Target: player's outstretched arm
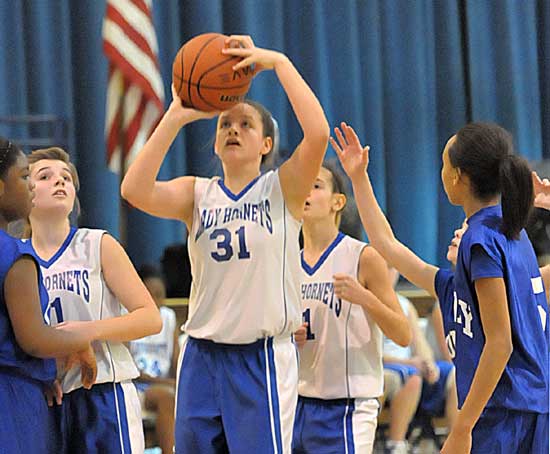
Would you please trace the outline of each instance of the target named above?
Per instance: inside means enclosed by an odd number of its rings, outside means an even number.
[[[340,128],[335,128],[335,133],[337,140],[330,138],[331,144],[335,150],[346,173],[351,179],[355,198],[362,223],[367,233],[370,242],[388,263],[395,268],[411,282],[417,286],[429,292],[432,296],[436,297],[434,282],[438,268],[425,262],[399,241],[395,237],[392,229],[378,203],[366,170],[369,160],[369,146],[362,147],[354,129],[342,122]]]
[[[410,324],[402,309],[392,288],[385,261],[372,247],[365,247],[361,254],[359,267],[358,278],[342,274],[335,274],[334,279],[334,289],[337,296],[354,304],[359,304],[377,324],[385,335],[399,345],[406,346],[412,341],[412,334]]]
[[[281,166],[279,175],[285,200],[290,211],[296,219],[301,219],[304,203],[319,172],[327,147],[329,132],[328,123],[321,105],[313,92],[289,59],[283,53],[256,47],[249,36],[230,36],[227,41],[237,41],[242,47],[224,49],[224,53],[245,58],[235,67],[238,68],[256,64],[260,70],[273,69],[285,91],[303,132],[303,138],[291,157]]]
[[[206,113],[183,107],[180,99],[172,86],[172,102],[153,133],[129,168],[123,180],[121,187],[121,196],[134,206],[152,215],[164,218],[182,220],[190,227],[192,219],[194,192],[194,177],[189,176],[177,178],[169,181],[156,181],[162,163],[170,146],[181,128],[187,124],[200,119],[212,118],[217,112]]]
[[[58,327],[62,330],[84,330],[88,335],[90,340],[125,342],[158,333],[162,328],[162,322],[159,311],[150,294],[141,280],[122,246],[110,235],[104,234],[101,241],[101,263],[103,276],[108,287],[120,303],[128,310],[127,314],[107,319],[90,321],[70,321]]]
[[[47,325],[42,314],[39,296],[37,264],[30,256],[24,256],[15,262],[7,274],[4,285],[4,293],[7,309],[17,342],[22,349],[30,355],[41,358],[66,357],[72,353],[85,352],[90,348],[90,344],[85,333],[77,331],[73,332],[61,332]]]

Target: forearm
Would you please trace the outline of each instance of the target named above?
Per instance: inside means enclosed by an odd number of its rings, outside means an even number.
[[[314,144],[318,142],[320,146],[308,148],[318,153],[321,160],[324,155],[329,134],[329,126],[323,109],[317,97],[292,63],[286,56],[282,56],[282,58],[276,63],[274,68],[278,78],[287,95],[287,96],[303,132],[305,141]]]
[[[121,342],[126,342],[158,333],[162,328],[162,322],[156,307],[152,306],[138,308],[127,314],[108,319],[86,322],[90,329],[91,340]]]
[[[89,344],[85,337],[79,333],[73,332],[65,332],[45,325],[39,329],[34,330],[28,338],[24,340],[18,341],[25,352],[32,356],[43,358],[60,358],[68,356],[70,354],[79,352],[88,348]]]
[[[497,341],[498,342],[486,342],[485,346],[482,352],[470,389],[463,405],[457,417],[456,426],[460,428],[472,429],[478,420],[482,412],[493,393],[501,377],[505,367],[512,353],[512,347]]]
[[[139,208],[140,202],[147,201],[152,194],[159,170],[169,148],[182,126],[180,121],[176,119],[168,112],[163,117],[153,133],[140,152],[128,170],[124,177],[121,187],[121,193],[123,198]]]
[[[365,291],[362,297],[356,303],[360,305],[367,314],[380,328],[385,335],[399,345],[404,347],[410,344],[412,334],[408,320],[401,314],[396,313],[390,308],[384,304],[371,292]]]

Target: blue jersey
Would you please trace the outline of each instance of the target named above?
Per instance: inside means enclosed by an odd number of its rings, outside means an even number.
[[[40,381],[48,382],[55,380],[56,369],[54,360],[45,360],[33,357],[24,352],[18,344],[12,327],[4,297],[4,283],[7,273],[16,261],[26,254],[34,257],[31,249],[23,243],[0,230],[0,283],[2,290],[0,294],[0,367],[10,371]],[[48,303],[48,296],[42,281],[40,273],[38,277],[42,313],[45,314]]]
[[[468,221],[468,228],[461,241],[455,274],[441,269],[437,274],[435,281],[436,292],[440,301],[448,343],[455,365],[459,407],[463,404],[471,385],[485,342],[474,281],[484,278],[503,278],[506,286],[513,343],[513,351],[487,407],[542,413],[548,413],[549,354],[550,340],[547,323],[548,311],[543,283],[532,246],[523,229],[518,240],[509,240],[500,231],[502,218],[500,205],[479,210]]]

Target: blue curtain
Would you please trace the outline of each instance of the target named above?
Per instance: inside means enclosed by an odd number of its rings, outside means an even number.
[[[466,122],[474,120],[496,121],[514,133],[519,152],[532,161],[550,156],[550,0],[503,0],[496,2],[473,0],[339,0],[165,0],[154,2],[153,14],[159,42],[159,57],[166,93],[170,93],[171,62],[180,46],[194,35],[211,31],[252,35],[258,45],[286,52],[321,99],[332,127],[344,120],[355,127],[363,141],[371,145],[371,175],[378,196],[399,238],[426,260],[444,266],[446,246],[464,213],[449,204],[440,184],[441,151],[449,137]],[[119,236],[119,177],[106,171],[104,125],[107,63],[102,51],[101,29],[105,5],[104,1],[36,0],[0,2],[0,91],[0,116],[53,113],[69,121],[68,147],[81,175],[82,225],[105,228]],[[209,175],[220,171],[212,149],[215,122],[201,122],[186,128],[178,137],[161,170],[162,180],[184,174]],[[185,232],[181,223],[155,219],[131,208],[127,224],[127,249],[136,264],[158,260],[167,244],[184,241]],[[300,140],[300,130],[274,74],[262,73],[253,83],[249,96],[265,104],[279,121],[282,148],[291,151]],[[3,127],[0,133],[14,137],[26,132],[14,127]]]

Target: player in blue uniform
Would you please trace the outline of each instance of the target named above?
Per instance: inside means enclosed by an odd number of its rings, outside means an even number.
[[[49,419],[44,390],[55,379],[56,367],[54,359],[43,358],[63,358],[74,352],[79,352],[80,361],[84,364],[81,375],[84,385],[89,388],[95,380],[95,359],[89,342],[82,332],[67,333],[53,329],[45,323],[44,316],[48,302],[48,296],[42,282],[38,265],[29,248],[21,242],[6,233],[8,223],[27,217],[31,209],[33,195],[29,183],[29,169],[26,157],[16,145],[0,137],[0,381],[0,407],[5,410],[0,427],[0,451],[12,454],[25,454],[37,452],[54,452],[50,437]]]
[[[52,325],[58,325],[58,330],[84,332],[93,345],[98,365],[96,384],[89,390],[84,387],[81,379],[73,368],[58,376],[63,392],[63,403],[52,410],[56,415],[58,442],[57,453],[141,453],[144,448],[143,431],[139,398],[131,380],[139,375],[132,357],[124,343],[159,331],[162,325],[158,309],[120,244],[103,230],[71,227],[69,217],[75,206],[78,176],[65,150],[54,148],[33,151],[29,156],[31,181],[35,189],[34,205],[29,216],[32,231],[31,242],[39,260],[45,286],[49,294],[49,310],[47,315]]]
[[[393,291],[386,263],[372,247],[339,231],[340,217],[346,203],[343,178],[332,166],[326,164],[321,168],[304,208],[301,297],[305,324],[295,333],[296,343],[300,346],[299,395],[293,441],[293,454],[300,454],[324,452],[337,453],[372,453],[379,409],[378,398],[383,394],[382,333],[404,346],[411,341],[411,329]]]
[[[459,249],[456,273],[439,269],[424,262],[397,240],[377,203],[365,169],[368,164],[368,147],[363,148],[352,128],[343,123],[336,131],[338,142],[331,140],[352,182],[362,221],[373,244],[382,255],[412,282],[438,296],[441,305],[448,345],[456,367],[456,379],[460,411],[455,424],[443,448],[442,453],[475,453],[498,452],[531,453],[548,452],[548,355],[549,343],[548,312],[542,279],[532,247],[523,229],[534,197],[531,173],[527,164],[514,154],[511,136],[499,126],[488,124],[468,124],[449,140],[443,152],[442,181],[450,202],[463,207],[468,219],[468,227]]]
[[[275,126],[270,115],[260,104],[245,101],[219,115],[214,149],[222,162],[223,178],[209,179],[185,176],[166,182],[156,181],[158,171],[172,141],[183,126],[193,121],[215,115],[184,108],[176,95],[156,130],[128,170],[122,185],[122,194],[133,205],[155,216],[181,220],[186,224],[193,279],[185,332],[189,335],[180,352],[176,413],[176,453],[203,454],[228,452],[255,453],[290,453],[292,433],[297,396],[297,356],[290,336],[300,325],[301,314],[299,288],[299,232],[304,203],[316,178],[326,150],[329,130],[322,108],[314,94],[287,57],[278,52],[255,47],[249,36],[231,36],[227,42],[237,46],[223,50],[226,54],[244,58],[233,70],[253,65],[258,69],[273,69],[286,93],[303,131],[303,139],[291,157],[279,169],[260,175],[261,158],[272,150]]]

